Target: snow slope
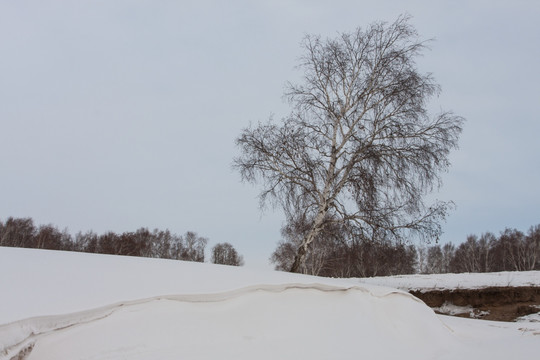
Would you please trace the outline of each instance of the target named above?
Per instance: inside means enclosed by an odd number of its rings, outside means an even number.
[[[21,249],[0,248],[0,325],[0,359],[9,359],[23,349],[32,349],[27,359],[214,359],[349,359],[368,358],[387,359],[524,358],[532,356],[540,346],[540,324],[526,324],[491,323],[437,316],[419,300],[400,290],[363,284],[356,279],[329,279],[275,272],[254,272],[248,269],[173,261]]]
[[[75,312],[126,301],[148,298],[163,295],[216,293],[233,290],[252,285],[295,283],[316,283],[346,287],[358,285],[358,281],[345,279],[338,280],[271,271],[255,271],[242,268],[181,261],[54,251],[0,247],[0,288],[2,292],[0,307],[0,324],[31,317]],[[396,290],[370,286],[366,286],[378,294],[382,294]]]

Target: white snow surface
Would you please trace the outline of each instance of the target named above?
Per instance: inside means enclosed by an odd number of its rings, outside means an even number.
[[[530,358],[536,354],[540,345],[540,323],[503,323],[451,318],[437,315],[419,300],[401,290],[364,284],[357,279],[330,279],[276,272],[256,272],[249,269],[165,260],[8,248],[0,248],[0,359],[10,359],[25,348],[31,349],[27,359],[206,359],[352,359],[365,358],[388,359],[488,359]]]
[[[532,314],[519,317],[519,318],[515,320],[518,322],[529,323],[533,322],[540,323],[540,310],[540,306],[536,305],[538,306],[534,306],[538,309],[539,312],[537,313]]]
[[[401,289],[406,291],[413,290],[423,291],[438,290],[471,289],[476,289],[490,287],[509,287],[540,286],[540,271],[527,271],[523,272],[506,272],[484,273],[441,274],[437,274],[421,275],[421,274],[366,278],[358,279],[363,283],[391,287]]]

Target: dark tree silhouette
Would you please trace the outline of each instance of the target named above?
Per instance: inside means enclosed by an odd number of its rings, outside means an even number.
[[[244,264],[243,258],[230,243],[219,243],[212,248],[211,262],[215,264],[229,265],[234,266],[243,266]]]

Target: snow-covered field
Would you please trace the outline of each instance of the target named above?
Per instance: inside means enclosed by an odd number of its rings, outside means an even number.
[[[329,279],[285,273],[175,261],[8,248],[0,248],[0,359],[10,359],[23,349],[30,349],[28,359],[219,359],[354,359],[363,358],[386,359],[483,359],[534,358],[540,347],[540,323],[500,323],[438,316],[420,301],[402,290],[365,283],[362,279]]]
[[[510,287],[533,286],[540,286],[540,271],[528,271],[526,272],[509,272],[487,273],[453,274],[408,275],[393,276],[387,277],[378,277],[359,279],[364,283],[391,287],[401,289],[406,291],[413,290],[421,291],[438,290],[467,289],[476,289],[490,287]]]

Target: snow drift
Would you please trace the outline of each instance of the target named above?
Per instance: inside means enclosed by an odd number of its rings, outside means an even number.
[[[445,346],[445,340],[450,332],[427,307],[414,298],[400,292],[391,292],[379,297],[361,287],[344,288],[318,284],[285,284],[254,286],[230,292],[202,295],[167,296],[120,304],[87,312],[61,316],[38,318],[10,324],[1,329],[3,333],[27,335],[24,339],[19,338],[16,345],[4,350],[8,358],[26,348],[33,347],[29,359],[75,359],[84,357],[104,359],[128,357],[132,359],[169,358],[209,359],[218,356],[227,359],[279,359],[294,358],[327,359],[333,358],[348,359],[358,358],[367,353],[382,353],[389,357],[396,357],[404,353],[418,353],[423,358],[431,358]],[[423,347],[427,340],[433,346]]]

